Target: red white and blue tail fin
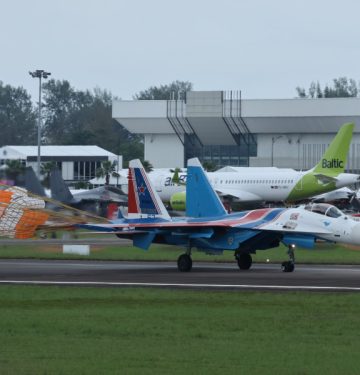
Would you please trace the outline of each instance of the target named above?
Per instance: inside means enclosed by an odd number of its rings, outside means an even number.
[[[172,220],[171,219],[165,207],[155,189],[152,185],[139,159],[131,160],[129,164],[128,187],[128,219],[157,218],[168,220]]]

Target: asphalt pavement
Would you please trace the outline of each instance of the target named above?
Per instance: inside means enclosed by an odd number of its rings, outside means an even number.
[[[183,273],[178,271],[175,262],[150,262],[98,261],[29,260],[20,259],[16,260],[0,260],[0,284],[21,284],[99,286],[141,286],[201,289],[223,289],[274,290],[302,290],[325,291],[360,291],[360,266],[320,265],[296,265],[295,271],[291,273],[281,272],[280,265],[268,264],[254,264],[250,270],[245,271],[239,270],[236,263],[216,263],[194,262],[192,271]]]

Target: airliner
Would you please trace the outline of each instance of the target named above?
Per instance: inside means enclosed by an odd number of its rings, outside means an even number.
[[[342,126],[316,166],[308,171],[298,171],[291,169],[271,167],[246,167],[236,168],[236,172],[212,172],[207,173],[208,178],[215,191],[222,197],[231,199],[235,202],[296,202],[309,198],[313,196],[331,191],[360,182],[360,176],[356,174],[344,173],[350,144],[354,127],[354,123],[347,123]],[[186,174],[180,172],[176,182],[170,173],[166,174],[150,173],[150,178],[162,200],[170,203],[174,210],[185,210],[186,194],[185,188],[186,180]]]

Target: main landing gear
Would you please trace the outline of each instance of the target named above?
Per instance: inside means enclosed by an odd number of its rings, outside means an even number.
[[[177,263],[178,269],[181,272],[187,272],[191,271],[192,267],[191,248],[189,248],[186,253],[183,254],[179,256]]]
[[[285,272],[293,272],[295,268],[295,254],[294,256],[295,245],[292,244],[288,246],[288,250],[287,253],[289,256],[289,261],[284,261],[281,266],[282,271]]]
[[[237,259],[238,267],[242,270],[249,270],[252,264],[252,258],[250,254],[245,252],[238,252],[240,253],[236,253],[235,255],[236,261]]]

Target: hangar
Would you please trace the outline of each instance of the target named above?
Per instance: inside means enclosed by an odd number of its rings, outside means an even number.
[[[114,100],[112,117],[131,132],[144,135],[145,159],[150,161],[154,167],[183,167],[188,158],[198,156],[202,162],[211,161],[220,166],[230,165],[235,166],[273,166],[299,169],[308,169],[314,166],[342,124],[348,122],[355,122],[355,131],[348,158],[347,171],[356,173],[360,173],[360,98],[289,99],[241,99],[241,91],[191,91],[171,100],[136,100],[130,101]]]
[[[120,170],[122,167],[122,157],[114,154],[104,149],[94,145],[62,145],[58,146],[52,145],[45,145],[41,147],[41,162],[55,162],[62,173],[62,177],[65,181],[70,182],[87,181],[95,177],[97,168],[101,167],[101,162],[106,161],[116,162]],[[30,166],[35,170],[37,165],[37,154],[38,150],[37,146],[9,146],[0,147],[0,168],[5,164],[7,160],[18,160],[22,161],[23,165]]]

